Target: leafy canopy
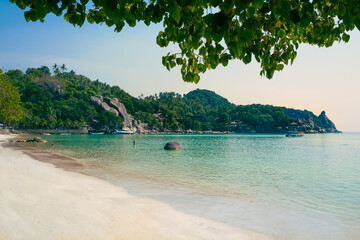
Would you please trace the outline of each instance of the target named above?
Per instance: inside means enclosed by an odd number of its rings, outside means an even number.
[[[0,122],[5,122],[9,124],[7,125],[10,125],[17,122],[22,119],[24,113],[22,108],[20,104],[21,103],[20,99],[20,95],[18,89],[11,84],[7,79],[6,75],[2,74],[2,70],[0,68]]]
[[[45,16],[51,12],[59,16],[63,15],[64,19],[75,26],[82,26],[86,20],[90,23],[105,24],[110,27],[114,27],[116,32],[120,32],[126,24],[133,28],[138,21],[147,24],[163,22],[164,29],[157,35],[157,44],[161,47],[167,47],[171,42],[179,46],[180,52],[167,54],[162,60],[163,65],[169,70],[177,66],[181,66],[181,73],[184,81],[197,83],[200,79],[199,73],[203,73],[208,69],[214,69],[219,65],[226,66],[230,60],[238,59],[247,64],[254,59],[262,65],[260,74],[272,79],[274,71],[280,71],[295,59],[299,44],[306,43],[313,45],[329,47],[336,41],[348,42],[350,37],[346,32],[353,30],[355,26],[360,30],[360,0],[208,0],[103,0],[9,0],[25,11],[24,16],[27,21],[44,21]]]

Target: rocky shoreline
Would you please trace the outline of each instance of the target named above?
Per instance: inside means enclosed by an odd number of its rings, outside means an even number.
[[[187,129],[186,131],[179,128],[176,130],[160,129],[155,127],[151,128],[147,124],[133,118],[134,117],[127,113],[125,106],[115,98],[110,98],[99,96],[91,96],[91,102],[103,111],[109,111],[123,117],[122,129],[131,131],[135,134],[216,134],[239,133],[254,134],[258,133],[277,134],[300,133],[311,134],[334,133],[341,133],[341,131],[337,130],[335,125],[326,115],[325,111],[322,111],[320,115],[316,116],[310,112],[284,108],[285,114],[289,116],[292,120],[287,126],[275,128],[260,126],[249,126],[241,121],[227,123],[225,131],[215,131],[211,130],[205,131]],[[39,134],[45,135],[56,134],[90,134],[97,133],[112,134],[115,129],[111,129],[108,127],[104,127],[95,129],[90,126],[86,127],[81,127],[77,129],[55,128],[57,129],[12,129],[6,128],[0,129],[0,134],[18,133]]]
[[[303,132],[306,134],[318,134],[339,133],[343,133],[337,130],[335,131],[327,131],[321,128],[319,132],[312,129],[308,130],[302,130],[302,126],[300,125],[285,131],[278,131],[274,132],[266,131],[261,132],[251,131],[238,132],[234,131],[200,131],[186,130],[172,131],[168,130],[164,131],[150,130],[146,130],[142,132],[134,132],[134,134],[284,134],[298,132]],[[0,134],[38,134],[43,135],[64,134],[91,134],[93,133],[83,129],[79,130],[69,129],[0,129],[6,131],[0,131]],[[112,134],[109,132],[104,132],[104,134]]]

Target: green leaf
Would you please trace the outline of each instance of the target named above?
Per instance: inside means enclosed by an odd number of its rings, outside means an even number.
[[[124,26],[126,24],[123,22],[121,22],[117,24],[115,30],[116,32],[120,32]]]
[[[311,21],[311,17],[310,16],[306,14],[307,15],[303,15],[301,18],[300,23],[300,27],[305,28],[309,25]]]
[[[170,65],[167,61],[165,64],[165,68],[166,67],[169,72],[170,70]]]
[[[247,54],[243,59],[243,61],[246,65],[247,64],[251,62],[251,54]]]
[[[86,5],[89,1],[90,0],[80,0],[80,1],[82,5]]]
[[[295,23],[299,23],[300,21],[300,17],[298,9],[294,9],[289,12],[289,13],[291,21],[293,21]]]
[[[206,54],[206,50],[205,46],[204,46],[200,48],[199,53],[200,55],[205,56]]]
[[[340,16],[344,16],[346,12],[346,7],[342,4],[341,3],[338,9],[338,15]]]
[[[270,79],[273,77],[274,71],[273,69],[267,69],[266,72],[266,76],[269,80]]]
[[[279,71],[283,70],[284,66],[283,64],[279,64],[276,66],[276,70]]]
[[[308,2],[306,0],[304,4],[301,13],[302,11],[302,15],[312,15],[314,10],[313,6],[314,5]]]
[[[248,42],[252,41],[253,36],[253,32],[249,29],[247,29],[243,31],[242,35],[245,39],[247,43]]]
[[[169,12],[172,18],[178,23],[179,23],[180,19],[180,7],[175,1],[173,5],[173,6],[170,7]]]
[[[179,65],[183,64],[183,62],[182,58],[177,58],[176,60],[176,64]]]
[[[210,27],[206,27],[204,31],[204,36],[206,40],[211,40],[212,31]]]
[[[94,22],[94,20],[92,16],[88,15],[87,16],[87,21],[91,24],[95,23]]]
[[[284,30],[282,28],[278,33],[278,37],[281,38],[283,38],[285,35],[286,34]]]
[[[354,22],[355,24],[355,25],[360,32],[360,17],[359,17],[357,18],[356,18]]]
[[[234,47],[234,54],[236,58],[240,58],[242,54],[242,49],[237,43]]]
[[[17,1],[16,0],[16,4],[20,9],[24,10],[26,7],[26,6],[23,2]]]
[[[213,34],[213,38],[215,42],[220,42],[222,39],[222,35],[220,34]]]
[[[262,0],[254,0],[253,2],[253,6],[257,8],[262,8],[264,4],[264,1]]]
[[[36,11],[36,17],[39,19],[41,19],[45,17],[47,13],[46,9],[44,8],[46,7],[44,7],[39,4],[37,4],[35,9]]]
[[[28,11],[26,12],[24,12],[24,17],[27,22],[29,22],[31,20],[30,16],[30,12]]]
[[[249,7],[248,9],[247,16],[250,18],[254,16],[256,9],[253,7]]]
[[[225,67],[228,65],[228,58],[224,55],[222,56],[221,56],[220,60],[222,65]]]
[[[345,26],[346,30],[350,30],[351,24],[352,26],[352,21],[351,17],[352,16],[346,15],[343,20],[343,22]]]
[[[196,73],[193,77],[193,82],[197,84],[199,81],[200,80],[200,76],[197,74]]]
[[[350,35],[349,35],[345,33],[342,35],[342,39],[344,42],[348,42],[350,39]]]
[[[134,15],[130,12],[126,12],[126,21],[130,27],[134,27],[136,24],[136,16]]]

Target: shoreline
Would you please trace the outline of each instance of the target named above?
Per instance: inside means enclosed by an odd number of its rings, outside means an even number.
[[[276,131],[241,131],[243,132],[226,130],[224,131],[208,131],[186,130],[172,131],[174,130],[158,131],[148,130],[145,132],[134,132],[133,135],[155,135],[160,134],[158,135],[175,134],[246,134],[272,134],[281,135],[289,133],[294,132],[290,130]],[[10,134],[12,133],[26,135],[38,135],[69,134],[75,134],[75,135],[79,134],[81,135],[94,134],[87,129],[78,128],[80,129],[21,129],[13,130],[6,132],[0,132],[0,134]],[[331,131],[296,131],[295,132],[303,132],[310,135],[317,134],[341,134],[344,132],[339,130]],[[112,133],[103,133],[107,135]],[[99,132],[105,132],[104,130]]]
[[[5,148],[2,141],[0,147],[0,206],[0,239],[132,239],[235,239],[270,240],[268,236],[234,227],[219,222],[183,213],[164,203],[148,198],[130,195],[126,190],[101,179],[76,172],[64,170],[62,166],[57,166],[50,162],[49,156],[42,151],[37,152],[37,156],[43,157],[43,161],[35,160],[35,156],[27,155],[19,149]],[[74,165],[70,158],[65,157],[61,159],[69,169],[82,166]],[[12,137],[0,134],[0,140]]]

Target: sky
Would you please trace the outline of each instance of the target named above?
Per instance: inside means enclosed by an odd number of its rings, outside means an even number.
[[[50,67],[55,63],[66,65],[68,69],[88,77],[93,80],[98,79],[111,85],[117,85],[135,97],[152,95],[160,92],[171,91],[183,94],[198,88],[211,90],[224,97],[234,104],[247,104],[260,103],[312,111],[318,115],[324,110],[329,118],[333,121],[339,130],[360,132],[360,79],[359,74],[360,34],[358,30],[351,32],[351,38],[349,43],[335,43],[331,48],[320,48],[316,46],[301,45],[293,65],[285,67],[283,71],[277,72],[271,80],[260,76],[260,65],[256,62],[246,65],[238,60],[231,61],[227,67],[219,67],[215,70],[208,71],[202,75],[199,84],[183,82],[181,76],[179,68],[174,68],[169,72],[161,63],[161,57],[176,48],[160,48],[156,43],[157,33],[162,30],[162,24],[152,25],[148,27],[143,24],[137,24],[135,28],[125,27],[120,33],[116,33],[110,28],[105,25],[85,24],[82,28],[74,27],[61,18],[53,15],[46,16],[44,23],[38,22],[26,22],[20,9],[6,0],[0,0],[0,67],[5,70],[18,69],[25,71],[29,67],[39,67],[43,65]]]

